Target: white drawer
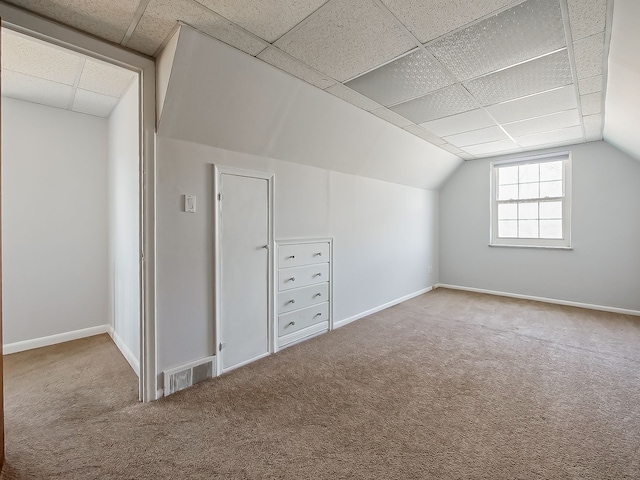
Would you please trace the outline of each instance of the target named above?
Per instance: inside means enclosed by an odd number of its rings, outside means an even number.
[[[312,305],[324,302],[329,300],[329,284],[326,282],[300,288],[287,290],[278,294],[277,309],[278,314],[284,313],[303,308]]]
[[[326,302],[308,307],[278,316],[278,336],[280,337],[319,323],[327,321],[329,318],[329,302]]]
[[[278,268],[286,268],[304,265],[319,263],[329,262],[330,246],[328,242],[321,242],[319,243],[294,244],[278,246]]]
[[[329,263],[321,263],[323,264],[310,265],[290,268],[280,269],[278,272],[278,291],[282,291],[318,283],[329,281]]]

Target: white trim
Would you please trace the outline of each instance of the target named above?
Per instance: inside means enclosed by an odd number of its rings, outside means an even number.
[[[342,320],[334,322],[334,329],[337,329],[362,318],[373,314],[386,309],[423,294],[427,293],[437,286],[432,286],[426,288],[394,300],[386,303],[374,308]]]
[[[280,350],[286,347],[310,338],[321,333],[325,333],[329,331],[329,320],[313,325],[288,335],[284,336],[278,338],[278,349]]]
[[[130,349],[111,325],[108,332],[115,345],[116,345],[124,357],[130,365],[138,377],[140,376],[140,364],[138,360]]]
[[[110,325],[101,325],[99,326],[91,327],[53,335],[42,337],[6,344],[3,347],[3,354],[6,355],[57,344],[70,341],[93,336],[110,332]]]
[[[471,287],[443,284],[438,284],[433,288],[446,288],[454,290],[458,290],[508,297],[561,305],[600,311],[629,315],[640,316],[640,311],[615,307],[606,306],[556,299],[505,292],[489,290]]]
[[[259,360],[266,357],[270,356],[272,352],[266,352],[248,360],[239,363],[230,367],[224,368],[221,373],[226,373]],[[217,358],[220,355],[216,355]]]
[[[164,389],[157,389],[155,397],[155,400],[158,400],[164,397]]]

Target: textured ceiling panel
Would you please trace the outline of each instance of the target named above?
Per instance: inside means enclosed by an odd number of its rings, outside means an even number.
[[[497,126],[481,129],[446,137],[445,140],[451,144],[458,147],[462,147],[501,140],[508,139],[508,136],[504,133],[502,129]]]
[[[277,41],[274,45],[327,75],[340,81],[344,81],[390,60],[408,51],[416,46],[406,35],[402,29],[372,0],[353,0],[346,2],[331,2],[321,9],[300,26]]]
[[[503,123],[512,122],[572,109],[577,108],[577,101],[574,86],[570,85],[565,87],[500,104],[488,107],[487,109],[492,116],[499,122]]]
[[[578,81],[580,94],[583,95],[602,91],[602,86],[603,78],[601,74],[596,76],[582,79]]]
[[[406,101],[455,83],[454,79],[427,53],[423,50],[419,49],[355,79],[345,84],[346,85],[383,105],[387,106]]]
[[[100,62],[90,60],[86,60],[82,72],[78,86],[79,88],[118,98],[123,95],[136,77],[136,73]]]
[[[582,79],[603,74],[604,33],[591,36],[573,43],[577,74],[579,79]]]
[[[73,97],[74,90],[72,86],[66,85],[8,70],[3,70],[2,75],[2,95],[20,100],[67,109]]]
[[[417,125],[413,124],[410,124],[410,125],[403,127],[403,129],[415,135],[419,136],[428,132],[421,127]]]
[[[365,110],[369,111],[381,108],[381,105],[351,89],[339,83],[333,85],[325,90],[331,94]]]
[[[503,128],[513,137],[518,137],[560,129],[578,125],[580,124],[580,118],[577,109],[566,111],[540,117],[525,120],[508,124],[503,124]]]
[[[582,110],[583,115],[591,115],[600,113],[602,109],[602,93],[600,92],[590,94],[581,96],[580,99]]]
[[[524,2],[489,18],[441,39],[428,46],[429,50],[460,80],[466,80],[516,64],[559,49],[566,46],[566,42],[559,0],[538,0]]]
[[[602,130],[603,124],[601,114],[595,115],[583,116],[583,121],[585,129],[586,141],[597,141],[602,140]]]
[[[421,138],[428,141],[433,144],[438,146],[446,143],[446,141],[439,137],[429,132],[426,132],[417,136]]]
[[[97,93],[79,89],[76,92],[72,108],[73,111],[103,117],[108,117],[111,113],[117,104],[119,99],[114,97],[104,95]]]
[[[385,108],[379,108],[370,112],[373,114],[391,123],[400,127],[405,127],[411,124],[412,122],[390,110]]]
[[[459,85],[454,85],[442,89],[419,98],[397,105],[390,109],[414,122],[415,123],[421,123],[440,118],[471,110],[477,107],[475,103]]]
[[[569,128],[538,134],[516,138],[516,140],[521,146],[526,148],[551,144],[555,144],[563,142],[578,142],[583,141],[582,126],[575,126]]]
[[[389,9],[422,43],[424,43],[439,37],[515,2],[514,0],[486,0],[475,2],[466,2],[446,0],[381,0]]]
[[[336,81],[310,67],[280,50],[272,46],[259,53],[258,58],[294,76],[322,89],[329,87],[337,83]]]
[[[152,56],[172,31],[179,20],[236,48],[252,55],[256,55],[269,45],[267,43],[215,13],[192,0],[182,0],[178,2],[171,0],[151,0],[126,46]]]
[[[563,50],[492,74],[490,74],[467,82],[463,85],[484,105],[490,105],[563,86],[572,83],[572,74],[567,50]]]
[[[495,122],[481,109],[478,109],[455,115],[424,123],[421,126],[439,136],[446,136],[484,128],[495,125]]]
[[[606,23],[607,0],[568,0],[568,7],[571,31],[573,41],[581,39],[597,33],[604,32]]]
[[[464,152],[460,149],[452,145],[446,144],[442,144],[444,145],[440,145],[439,147],[451,153],[458,155]]]
[[[196,0],[200,3],[247,30],[272,43],[324,4],[328,0],[307,0],[303,1],[293,0]]]
[[[493,142],[464,147],[464,151],[472,155],[479,156],[483,156],[501,153],[500,154],[519,150],[519,147],[512,140],[501,140]]]

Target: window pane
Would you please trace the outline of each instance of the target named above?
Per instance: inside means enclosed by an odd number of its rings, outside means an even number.
[[[540,220],[540,238],[557,239],[563,239],[562,228],[562,220]]]
[[[507,220],[505,221],[498,221],[498,237],[503,238],[517,238],[517,221],[513,220]]]
[[[538,220],[518,220],[518,238],[538,238]]]
[[[538,203],[536,202],[534,203],[523,203],[518,205],[518,219],[538,219]]]
[[[562,219],[562,202],[540,202],[540,219]]]
[[[498,175],[499,185],[514,184],[518,183],[518,166],[514,166],[510,167],[498,168]]]
[[[513,200],[518,198],[518,185],[507,185],[505,186],[499,186],[498,196],[498,200],[502,201],[507,200]]]
[[[540,183],[528,183],[526,184],[520,184],[519,189],[519,199],[526,199],[539,198],[539,189]]]
[[[561,180],[562,178],[562,161],[557,161],[555,162],[549,162],[540,164],[540,181]]]
[[[562,181],[551,181],[549,182],[540,182],[540,198],[551,197],[563,197],[562,185]]]
[[[527,165],[519,165],[519,183],[538,182],[539,180],[539,164],[531,164]]]
[[[518,213],[517,204],[498,204],[498,220],[508,220],[512,219],[514,220],[518,218]]]

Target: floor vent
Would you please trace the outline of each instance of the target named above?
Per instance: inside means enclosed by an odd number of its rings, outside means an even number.
[[[200,382],[213,377],[215,357],[208,357],[201,360],[165,371],[164,374],[164,395],[166,396],[184,389],[196,384]]]

